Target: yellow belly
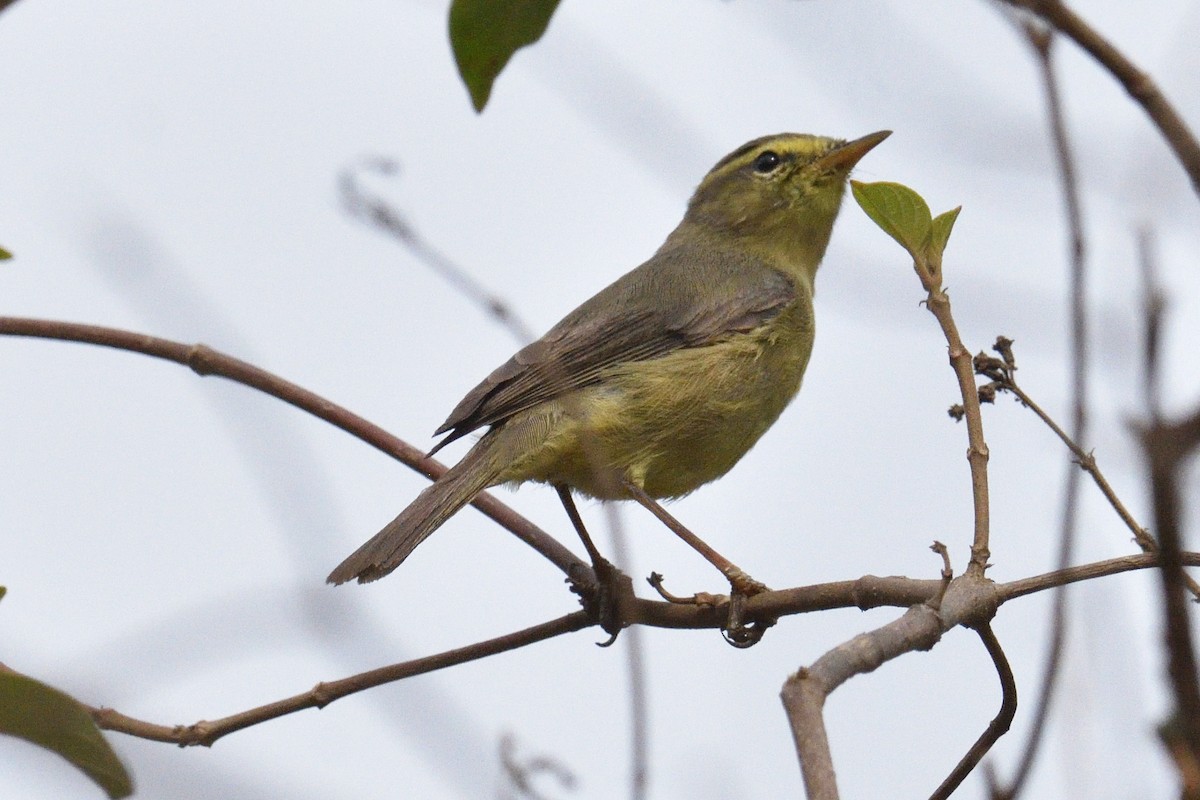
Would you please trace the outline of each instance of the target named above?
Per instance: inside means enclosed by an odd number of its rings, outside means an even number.
[[[597,383],[514,416],[500,430],[507,467],[495,482],[563,482],[584,494],[607,499],[623,498],[619,478],[631,479],[653,497],[678,497],[725,474],[767,430],[798,391],[811,351],[813,336],[811,306],[805,297],[765,325],[711,345],[679,350],[661,358],[615,366]]]

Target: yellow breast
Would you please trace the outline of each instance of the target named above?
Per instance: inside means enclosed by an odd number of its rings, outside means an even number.
[[[518,415],[504,424],[514,441],[511,452],[524,454],[505,470],[496,482],[563,482],[590,496],[611,499],[622,497],[617,477],[627,476],[653,497],[680,497],[725,474],[756,443],[798,391],[813,343],[812,301],[805,293],[781,314],[750,332],[735,334],[708,346],[682,349],[657,359],[616,365],[597,383]]]

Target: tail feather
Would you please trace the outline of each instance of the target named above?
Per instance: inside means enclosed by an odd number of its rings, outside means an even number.
[[[500,471],[491,457],[491,436],[485,436],[462,460],[426,489],[390,523],[337,566],[326,579],[329,584],[341,584],[356,578],[359,583],[374,581],[388,574],[401,564],[413,550],[448,519],[494,481]]]

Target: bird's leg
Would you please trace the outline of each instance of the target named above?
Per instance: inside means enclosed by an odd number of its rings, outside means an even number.
[[[627,584],[628,594],[632,595],[632,583],[615,566],[601,555],[592,540],[583,523],[568,486],[556,482],[554,486],[567,513],[591,560],[597,583],[595,594],[593,611],[602,629],[609,633],[611,638],[601,646],[607,646],[613,642],[623,626],[619,607],[622,594],[622,583]]]
[[[766,628],[773,624],[774,620],[746,625],[743,621],[744,602],[747,598],[770,590],[766,585],[754,579],[739,567],[719,553],[675,518],[641,488],[627,478],[621,482],[631,498],[648,510],[674,533],[716,567],[729,581],[731,586],[730,609],[724,633],[727,642],[738,647],[748,647],[758,642]]]
[[[734,592],[749,597],[769,590],[768,587],[753,578],[702,540],[668,512],[642,489],[626,478],[622,483],[624,488],[634,500],[647,509],[667,527],[718,569],[729,581]]]

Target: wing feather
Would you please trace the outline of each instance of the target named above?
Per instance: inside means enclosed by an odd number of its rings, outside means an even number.
[[[661,250],[654,258],[616,281],[565,317],[542,338],[517,352],[463,398],[435,434],[450,433],[434,450],[484,425],[493,425],[538,404],[599,381],[606,370],[616,364],[657,358],[681,348],[699,347],[754,328],[771,319],[796,299],[798,290],[790,277],[759,259],[742,253],[684,246]]]

